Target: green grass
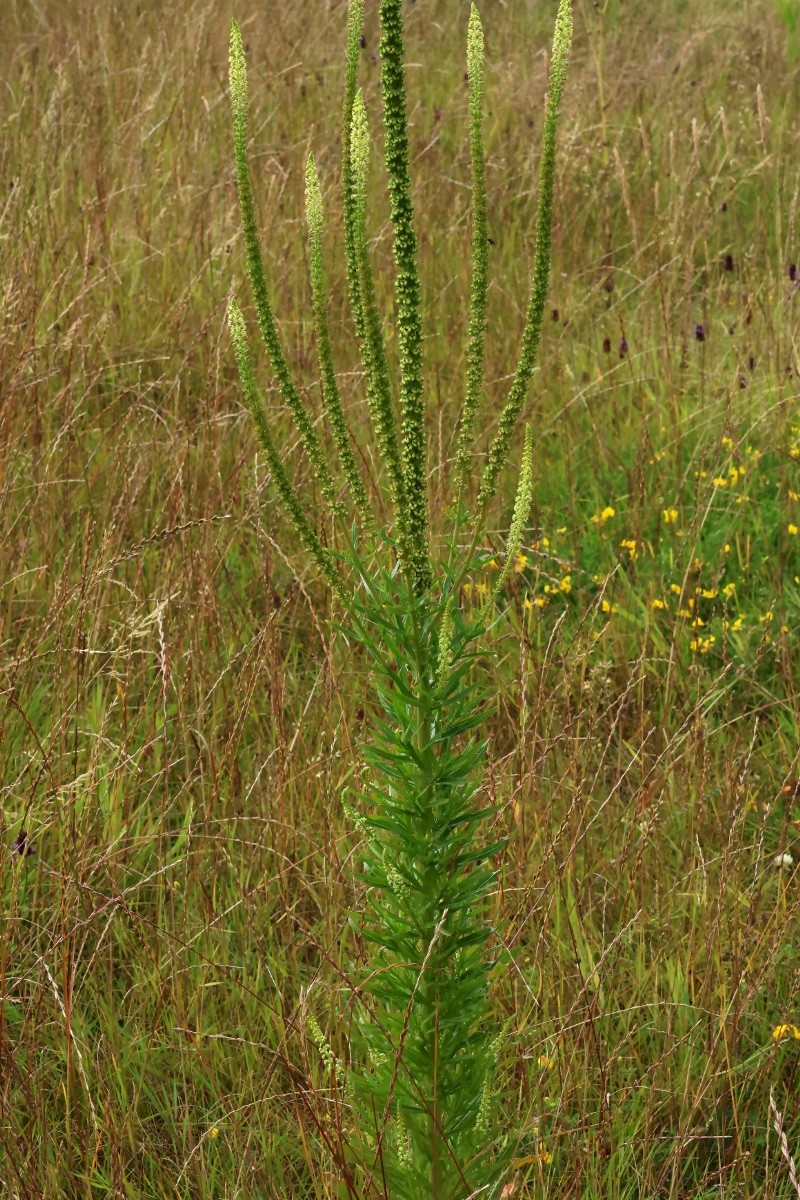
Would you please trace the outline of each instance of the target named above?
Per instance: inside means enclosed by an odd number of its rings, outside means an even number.
[[[11,14],[3,44],[0,155],[3,333],[0,343],[0,887],[0,1187],[10,1198],[337,1197],[327,1143],[345,1121],[307,1023],[312,1013],[343,1056],[348,965],[363,955],[346,915],[361,906],[358,840],[341,808],[371,716],[361,661],[330,631],[329,598],[287,530],[244,409],[224,324],[229,288],[243,270],[229,141],[226,64],[229,9],[185,3],[111,11],[56,3]],[[529,1141],[513,1194],[541,1198],[794,1197],[770,1117],[772,1090],[794,1158],[800,1158],[800,1040],[773,1040],[776,1025],[800,1022],[797,600],[800,593],[800,485],[799,294],[787,271],[798,259],[798,74],[772,3],[708,4],[576,5],[576,42],[560,141],[551,309],[528,413],[537,434],[533,522],[496,636],[499,682],[487,792],[500,807],[493,836],[509,836],[493,918],[515,956],[493,995],[498,1018],[511,1021],[501,1078]],[[277,14],[237,11],[249,49],[253,164],[268,272],[287,357],[318,413],[303,221],[304,161],[314,149],[327,208],[327,259],[336,367],[350,426],[368,425],[347,307],[337,183],[343,7],[315,1]],[[433,518],[441,517],[456,448],[454,421],[463,382],[469,229],[465,4],[421,0],[408,12],[413,168],[423,273],[429,379]],[[494,412],[504,402],[524,319],[535,197],[532,191],[553,6],[487,4],[487,180],[491,245],[487,396]],[[315,485],[271,391],[273,425],[301,496],[312,501]],[[381,285],[390,303],[388,204],[376,178],[372,208]],[[361,65],[368,101],[379,85],[373,12]],[[511,471],[492,527],[506,529],[514,497]],[[37,849],[27,858],[13,848],[22,827]]]

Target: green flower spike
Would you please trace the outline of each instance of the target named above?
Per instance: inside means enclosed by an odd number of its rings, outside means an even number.
[[[251,362],[244,318],[236,302],[231,300],[228,310],[228,323],[242,387],[279,494],[302,543],[331,587],[342,598],[345,591],[343,582],[330,557],[320,541],[301,505],[283,466],[282,460],[273,442],[263,405],[255,383]]]
[[[495,493],[499,475],[507,460],[512,435],[525,399],[537,356],[548,289],[552,234],[553,199],[555,172],[556,131],[572,35],[571,0],[560,0],[555,26],[550,75],[550,88],[544,125],[542,152],[539,176],[539,194],[536,224],[536,239],[531,290],[520,357],[507,402],[501,414],[497,432],[491,446],[483,474],[478,500],[480,511],[484,514]]]
[[[310,153],[306,168],[306,211],[309,240],[309,253],[314,323],[321,370],[323,399],[331,424],[335,443],[349,488],[364,520],[370,525],[372,520],[364,485],[356,465],[344,416],[335,372],[326,312],[326,292],[322,250],[323,218],[322,197],[314,159]]]
[[[366,370],[369,408],[376,433],[379,451],[389,471],[389,488],[400,528],[399,546],[401,560],[406,571],[411,570],[412,560],[408,543],[408,523],[406,513],[406,489],[393,409],[391,385],[369,256],[366,229],[366,190],[370,148],[369,131],[363,93],[359,90],[354,98],[350,145],[351,155],[354,245],[358,267],[359,289],[363,327],[362,353]]]
[[[394,227],[394,254],[397,271],[395,284],[397,307],[397,327],[401,376],[400,401],[402,416],[402,457],[406,494],[408,532],[415,590],[423,593],[432,582],[429,546],[429,533],[421,342],[420,285],[416,259],[417,241],[413,225],[406,109],[404,53],[401,0],[382,0],[380,11],[382,34],[380,45],[385,137],[385,158],[388,175],[392,223]]]
[[[524,447],[513,514],[508,536],[506,556],[492,595],[492,601],[496,602],[511,570],[512,566],[521,550],[525,528],[529,516],[533,494],[533,433],[530,425],[526,425]]]
[[[344,515],[344,508],[337,500],[337,489],[332,479],[316,432],[292,379],[281,347],[269,299],[259,243],[252,190],[247,159],[247,80],[244,50],[239,26],[234,20],[231,26],[229,72],[229,80],[233,117],[235,171],[246,250],[247,268],[261,333],[283,400],[291,411],[304,448],[310,459],[324,495],[336,515]]]
[[[488,236],[484,152],[482,134],[482,116],[484,93],[484,36],[479,14],[473,4],[469,18],[467,59],[470,96],[469,112],[470,150],[472,178],[472,271],[466,377],[466,393],[462,412],[456,459],[455,485],[457,498],[456,510],[458,514],[471,463],[471,445],[476,417],[481,395],[483,378],[488,280]]]
[[[358,258],[356,248],[356,221],[354,187],[351,157],[351,129],[357,86],[358,60],[364,17],[364,0],[348,0],[347,42],[342,122],[342,174],[344,237],[348,283],[353,318],[359,338],[362,342],[365,335],[361,309]]]

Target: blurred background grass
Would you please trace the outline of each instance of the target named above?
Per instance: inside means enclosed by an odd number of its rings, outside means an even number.
[[[0,1187],[8,1197],[336,1197],[330,1150],[347,1124],[306,1026],[311,1011],[346,1055],[347,966],[362,955],[345,915],[360,903],[357,838],[340,809],[371,714],[364,668],[330,632],[328,602],[278,509],[237,386],[223,319],[229,292],[244,277],[230,149],[226,80],[229,3],[4,3],[0,92],[0,764]],[[797,597],[800,592],[800,417],[798,409],[800,82],[793,8],[762,1],[576,4],[576,42],[560,143],[551,312],[529,409],[538,433],[535,516],[497,635],[499,687],[487,784],[509,842],[494,903],[498,933],[516,954],[496,986],[497,1014],[513,1018],[500,1080],[530,1146],[507,1194],[542,1197],[787,1197],[796,1195],[769,1120],[771,1089],[798,1157],[800,1040],[772,1029],[800,1019]],[[346,307],[338,187],[338,121],[345,12],[341,0],[237,9],[250,59],[252,151],[266,260],[284,343],[308,403],[320,412],[302,221],[303,160],[314,149],[327,201],[331,318],[344,397],[366,474],[375,485],[362,382]],[[469,189],[464,68],[467,3],[419,0],[407,10],[412,151],[424,289],[434,516],[443,522],[464,364]],[[492,281],[483,448],[510,379],[524,319],[548,44],[555,4],[486,1],[488,186]],[[392,303],[387,200],[376,168],[371,221],[385,301]],[[297,484],[312,504],[314,483],[273,389],[266,395]],[[379,110],[376,5],[370,4],[361,72],[376,134]],[[495,525],[505,528],[514,485],[509,477]]]

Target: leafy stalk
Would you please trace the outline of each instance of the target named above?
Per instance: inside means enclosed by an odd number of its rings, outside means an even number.
[[[350,1078],[365,1143],[362,1152],[376,1178],[385,1177],[391,1198],[466,1197],[485,1187],[485,1196],[496,1196],[513,1139],[495,1135],[496,1109],[490,1098],[496,1051],[486,1033],[491,1023],[487,988],[492,965],[487,955],[486,897],[497,875],[489,860],[504,844],[482,845],[475,835],[487,812],[477,804],[486,744],[473,733],[484,722],[480,692],[471,674],[472,646],[482,627],[467,625],[451,600],[439,603],[422,596],[403,602],[396,576],[372,574],[364,603],[353,608],[353,631],[372,657],[382,713],[363,752],[370,771],[361,820],[370,834],[364,864],[365,880],[373,890],[361,933],[375,950],[358,992],[369,1000],[359,1012],[357,1044],[362,1043],[368,1068]]]

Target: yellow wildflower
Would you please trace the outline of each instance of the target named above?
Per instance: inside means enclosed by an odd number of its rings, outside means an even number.
[[[798,526],[793,523],[788,523],[787,530],[790,536],[798,536]]]
[[[604,598],[601,603],[601,608],[603,613],[609,614],[613,613],[617,611],[617,607]]]
[[[599,524],[604,524],[616,515],[616,510],[611,506],[607,506],[599,512],[594,514],[591,518],[592,523]]]
[[[702,597],[706,599],[712,599],[716,597],[718,593],[715,589],[702,589]]]
[[[775,1027],[772,1034],[774,1040],[779,1041],[787,1037],[792,1037],[800,1041],[800,1030],[795,1024],[782,1024]]]
[[[547,1054],[538,1056],[538,1066],[543,1069],[552,1070],[555,1065],[555,1060],[547,1055]]]
[[[654,598],[651,602],[651,607],[655,609],[663,610],[667,608],[667,605],[665,601],[659,598]]]
[[[722,436],[721,443],[723,448],[732,452],[734,444],[732,439],[728,436]]]
[[[677,522],[679,515],[678,510],[674,507],[663,509],[663,519],[665,524],[673,524]]]
[[[519,552],[515,560],[514,567],[514,571],[517,573],[523,572],[528,562],[528,558],[526,554]]]
[[[620,547],[627,550],[632,560],[635,560],[637,556],[637,542],[633,539],[623,539],[620,543]]]
[[[681,595],[681,586],[675,583],[671,583],[670,588],[671,592],[676,595]]]
[[[728,485],[728,480],[723,476],[717,476],[712,479],[713,486],[720,488],[726,488]]]
[[[572,588],[571,579],[571,575],[565,575],[562,579],[559,585],[561,592],[568,594],[571,592]]]
[[[727,582],[722,589],[722,593],[726,599],[729,599],[735,591],[736,586],[734,582]]]
[[[796,501],[800,500],[800,493],[797,492],[789,488],[789,499],[796,502]]]

